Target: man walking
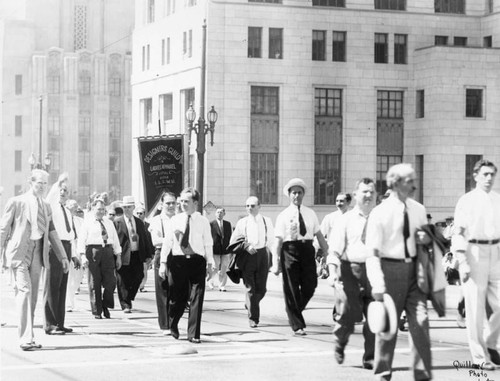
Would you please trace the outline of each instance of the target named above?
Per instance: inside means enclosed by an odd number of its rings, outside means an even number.
[[[158,320],[159,326],[164,335],[170,335],[169,310],[169,291],[168,276],[164,279],[159,276],[161,250],[166,233],[170,228],[170,219],[175,215],[176,203],[176,196],[170,192],[165,192],[162,197],[161,213],[153,218],[150,225],[150,230],[153,244],[155,248],[155,255],[153,260],[155,288],[155,293],[158,315]],[[169,270],[169,265],[171,257],[169,252],[167,256],[167,274]]]
[[[455,228],[452,238],[452,250],[455,254],[459,263],[459,270],[465,302],[465,310],[467,318],[467,330],[470,352],[474,364],[481,365],[482,369],[491,370],[496,365],[500,365],[500,356],[497,350],[498,339],[500,332],[500,303],[499,299],[500,281],[500,195],[492,190],[497,172],[497,168],[490,160],[479,160],[473,168],[473,176],[476,183],[476,188],[462,196],[456,205],[454,223]],[[486,307],[488,303],[492,312],[486,317]],[[484,324],[487,318],[487,336],[484,335]]]
[[[431,356],[427,302],[427,296],[418,288],[416,274],[416,261],[417,255],[415,231],[427,223],[425,207],[409,197],[415,189],[414,182],[416,178],[415,172],[409,164],[402,163],[392,166],[387,173],[387,185],[391,190],[390,196],[383,202],[373,209],[368,220],[366,240],[366,245],[370,252],[366,261],[367,275],[371,285],[373,298],[377,301],[383,301],[383,294],[388,293],[394,301],[396,308],[398,320],[404,310],[408,319],[411,338],[411,366],[415,380],[431,380]],[[382,380],[390,380],[392,375],[392,365],[397,338],[397,334],[388,339],[376,335],[374,367],[376,378]]]
[[[337,219],[349,210],[350,205],[352,198],[350,194],[341,192],[336,195],[336,204],[337,210],[334,211],[326,215],[323,219],[320,226],[321,231],[325,239],[329,237]]]
[[[171,293],[170,298],[170,328],[172,337],[179,339],[178,323],[183,314],[188,301],[190,302],[187,337],[189,341],[196,344],[200,343],[201,320],[205,290],[205,279],[208,263],[208,271],[212,271],[213,263],[213,242],[211,234],[209,221],[197,211],[200,194],[195,188],[185,188],[181,193],[179,201],[183,212],[171,218],[170,228],[167,232],[161,250],[161,263],[159,271],[160,276],[165,279],[167,272],[167,260],[171,251],[168,275]]]
[[[46,269],[45,277],[44,298],[44,329],[47,335],[59,335],[73,332],[73,329],[65,327],[66,299],[68,280],[68,273],[64,273],[61,263],[57,259],[55,255],[49,256],[50,263],[50,267]],[[80,261],[76,253],[72,248],[75,244],[76,235],[75,230],[75,226],[72,215],[65,205],[68,198],[67,173],[63,173],[52,187],[48,194],[46,199],[49,203],[51,207],[54,226],[64,248],[68,261],[73,260],[74,267],[77,271],[80,267]],[[53,247],[49,250],[53,251]]]
[[[260,302],[264,297],[267,291],[267,281],[270,263],[270,259],[269,255],[274,239],[274,228],[271,219],[260,214],[261,203],[257,197],[251,196],[246,201],[247,216],[239,220],[231,237],[231,245],[240,239],[243,244],[243,249],[238,255],[236,265],[241,270],[243,282],[247,290],[245,306],[248,312],[249,324],[250,328],[256,328],[260,321]]]
[[[117,272],[117,283],[118,295],[121,307],[124,313],[131,313],[132,307],[132,303],[138,291],[144,275],[144,268],[142,264],[151,262],[151,257],[153,250],[152,244],[142,220],[134,216],[135,201],[133,196],[125,196],[122,203],[123,215],[114,219],[114,223],[122,250],[122,266]]]
[[[213,250],[215,264],[215,268],[213,272],[209,274],[208,283],[209,288],[213,289],[213,277],[218,273],[219,291],[225,292],[226,290],[225,286],[227,282],[227,271],[231,255],[227,251],[232,232],[232,228],[229,221],[224,220],[225,210],[223,207],[217,207],[215,214],[217,218],[210,223],[213,241],[214,241]]]
[[[48,269],[53,262],[49,257],[54,255],[61,264],[63,274],[69,271],[69,261],[52,222],[52,211],[50,206],[43,198],[47,188],[48,173],[39,169],[34,169],[29,180],[30,188],[25,194],[8,199],[0,224],[0,247],[3,248],[2,267],[12,269],[15,283],[15,291],[16,307],[19,319],[18,330],[20,347],[24,351],[38,350],[42,346],[35,342],[33,328],[34,316],[38,295],[40,275],[43,266]],[[49,240],[54,251],[49,252]]]
[[[347,299],[347,305],[345,311],[341,314],[337,313],[334,331],[334,353],[337,363],[342,364],[345,356],[344,351],[350,336],[354,331],[355,322],[360,322],[367,317],[368,304],[372,301],[371,288],[367,278],[365,262],[368,255],[368,251],[365,245],[366,235],[366,228],[370,212],[374,208],[376,199],[375,185],[373,179],[363,178],[357,182],[353,195],[356,203],[353,209],[342,215],[337,221],[328,239],[329,253],[327,259],[330,275],[328,279],[330,285],[335,286],[340,276]],[[364,351],[362,363],[364,369],[373,369],[375,337],[369,328],[366,319],[363,325]]]
[[[106,209],[104,201],[96,198],[91,205],[91,215],[85,219],[77,242],[79,252],[82,258],[84,267],[88,264],[88,275],[89,295],[92,313],[96,319],[102,319],[102,313],[106,319],[110,319],[110,314],[109,309],[114,308],[114,299],[113,295],[116,285],[115,268],[118,270],[121,266],[121,249],[116,231],[112,222],[105,218]]]

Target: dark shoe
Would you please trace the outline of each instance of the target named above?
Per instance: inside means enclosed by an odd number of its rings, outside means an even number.
[[[42,345],[37,343],[33,341],[32,343],[31,341],[31,345],[36,349],[41,349],[42,347]]]
[[[102,319],[102,317],[99,313],[99,315],[94,315],[94,318],[97,319]]]
[[[490,356],[491,362],[496,365],[500,365],[500,356],[499,352],[495,349],[491,349],[489,348],[487,349]]]
[[[188,341],[194,344],[200,344],[201,342],[201,340],[197,338],[189,338]]]
[[[108,308],[107,307],[103,307],[103,312],[104,316],[106,319],[110,319],[110,313]]]
[[[171,336],[175,339],[177,340],[179,337],[179,332],[178,327],[171,327],[170,330]]]
[[[373,368],[373,360],[366,360],[364,361],[363,362],[363,368],[365,369],[372,370]]]
[[[24,343],[26,344],[21,344],[20,347],[23,351],[31,351],[37,349],[32,343]]]
[[[334,356],[336,361],[338,364],[342,364],[344,361],[345,355],[344,351],[345,347],[338,344],[335,344],[334,352]]]
[[[258,323],[252,320],[249,320],[249,324],[250,328],[256,328],[258,327]]]
[[[46,331],[46,334],[49,335],[64,335],[65,333],[66,332],[57,327],[50,329]]]
[[[60,328],[60,330],[66,333],[72,333],[73,331],[73,329],[71,328],[64,327]]]
[[[302,329],[298,329],[294,331],[294,335],[297,336],[305,336],[306,334],[306,332]]]
[[[131,308],[125,308],[124,307],[123,312],[128,314],[131,313]]]

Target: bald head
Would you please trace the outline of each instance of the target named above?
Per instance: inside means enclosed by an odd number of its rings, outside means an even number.
[[[258,198],[254,196],[250,196],[246,201],[246,209],[248,214],[251,215],[255,216],[259,213],[260,207],[260,203]]]

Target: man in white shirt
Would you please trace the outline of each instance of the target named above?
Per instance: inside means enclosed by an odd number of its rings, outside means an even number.
[[[383,301],[383,294],[388,293],[395,302],[398,319],[405,310],[409,325],[409,331],[411,335],[411,366],[415,380],[431,380],[431,356],[427,302],[427,296],[418,288],[416,274],[416,260],[417,256],[416,239],[416,230],[427,223],[425,207],[409,197],[415,190],[416,173],[410,164],[403,163],[392,166],[387,173],[387,185],[391,190],[390,196],[384,201],[373,209],[368,220],[366,239],[366,245],[369,251],[366,261],[367,275],[371,285],[373,298],[377,301]],[[389,339],[376,335],[374,367],[376,378],[380,380],[390,380],[392,376],[392,365],[397,338],[397,334]]]
[[[75,295],[78,291],[83,277],[84,271],[83,265],[78,268],[78,269],[74,266],[70,266],[70,270],[68,276],[68,283],[66,295],[66,308],[67,312],[72,312],[75,307]],[[71,199],[66,201],[66,206],[72,215],[74,225],[74,229],[76,237],[74,244],[72,244],[72,256],[79,256],[77,248],[77,243],[83,221],[83,218],[77,215],[77,213],[79,206],[76,200]]]
[[[155,254],[153,262],[155,286],[155,292],[158,315],[158,320],[159,326],[165,335],[170,335],[169,310],[169,288],[168,279],[164,279],[159,276],[161,250],[166,233],[170,228],[170,219],[175,215],[176,203],[176,196],[170,192],[165,192],[162,197],[161,202],[161,213],[153,217],[149,228],[151,235],[153,244],[155,248]],[[167,274],[171,256],[167,255]]]
[[[462,196],[456,205],[454,223],[454,232],[452,238],[452,250],[459,261],[459,270],[465,301],[465,308],[467,319],[467,330],[469,345],[473,363],[481,365],[482,369],[493,370],[495,365],[500,365],[500,356],[497,351],[498,339],[500,331],[500,195],[492,190],[497,172],[497,168],[490,160],[480,160],[474,165],[473,176],[476,183],[476,188]],[[487,336],[484,335],[484,322],[486,318],[486,307],[487,301],[492,311],[491,315],[487,319]]]
[[[302,313],[314,293],[317,286],[317,279],[315,255],[315,249],[313,245],[313,240],[315,236],[324,254],[328,252],[328,246],[321,232],[317,216],[313,210],[303,205],[302,201],[307,189],[305,182],[301,179],[293,178],[284,186],[283,193],[290,198],[290,205],[277,216],[275,231],[275,243],[273,247],[273,261],[271,270],[275,275],[279,275],[279,263],[283,272],[283,286],[287,316],[291,327],[295,335],[302,336],[306,335],[305,329],[306,325]]]
[[[97,199],[91,203],[91,214],[85,219],[77,242],[78,250],[82,258],[84,266],[88,264],[88,275],[89,295],[92,313],[96,319],[102,319],[102,313],[105,318],[110,318],[110,314],[109,309],[114,309],[114,298],[113,294],[116,287],[115,267],[118,271],[121,266],[121,248],[116,230],[112,222],[104,217],[106,210],[104,201]]]
[[[0,245],[2,249],[2,268],[11,268],[14,276],[16,307],[19,318],[18,330],[20,347],[23,351],[29,351],[40,349],[41,345],[35,342],[33,329],[34,317],[38,295],[40,275],[43,267],[48,268],[52,262],[48,256],[55,255],[61,263],[63,273],[67,273],[69,269],[69,262],[53,224],[51,206],[42,198],[45,195],[49,174],[41,169],[33,169],[29,180],[30,188],[25,194],[8,199],[0,224]],[[54,250],[49,253],[49,240]]]
[[[171,251],[171,258],[168,275],[170,287],[170,328],[172,337],[179,339],[178,323],[183,314],[188,301],[190,301],[187,336],[189,341],[196,344],[200,343],[201,320],[205,290],[205,278],[207,271],[211,271],[214,265],[213,250],[213,242],[209,220],[197,211],[200,194],[195,188],[185,188],[181,193],[179,201],[183,212],[171,218],[170,228],[166,233],[162,246],[159,273],[162,278],[167,277],[167,259]]]
[[[50,258],[50,268],[46,270],[45,276],[44,295],[44,329],[47,335],[59,335],[73,332],[73,329],[65,327],[66,297],[68,278],[68,273],[64,273],[61,264],[53,254]],[[67,173],[63,173],[52,187],[45,200],[51,205],[53,222],[69,261],[73,261],[73,267],[80,268],[80,261],[75,251],[74,257],[72,247],[75,243],[75,234],[73,218],[70,212],[65,206],[68,196]]]
[[[251,196],[246,201],[246,208],[248,215],[237,222],[235,229],[231,237],[231,244],[242,238],[244,239],[244,250],[238,254],[236,265],[242,272],[243,282],[247,290],[245,305],[248,313],[249,323],[250,328],[256,328],[260,320],[260,302],[266,294],[267,289],[266,287],[270,260],[269,255],[274,239],[274,231],[271,219],[260,214],[261,203],[257,197]]]
[[[321,223],[321,231],[326,240],[328,239],[337,219],[349,210],[352,198],[350,194],[341,192],[336,195],[336,204],[337,210],[326,215],[323,219]]]
[[[328,239],[329,253],[327,259],[330,275],[328,279],[330,285],[335,286],[340,276],[347,299],[347,309],[341,314],[337,311],[335,316],[334,339],[335,346],[334,351],[336,361],[341,365],[344,360],[344,350],[352,333],[356,322],[361,322],[367,315],[368,305],[372,301],[370,285],[367,278],[365,262],[368,255],[368,251],[365,245],[366,233],[366,228],[370,212],[375,207],[376,195],[374,180],[368,178],[363,178],[357,182],[354,192],[354,197],[356,204],[353,209],[342,215],[335,224]],[[366,319],[363,325],[364,350],[362,364],[365,369],[373,369],[373,365],[375,341],[375,335],[370,331]]]

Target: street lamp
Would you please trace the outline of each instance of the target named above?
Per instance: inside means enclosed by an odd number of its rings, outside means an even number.
[[[51,158],[49,153],[46,154],[42,164],[42,114],[43,100],[43,96],[40,95],[39,98],[40,107],[39,132],[39,161],[33,152],[31,154],[27,162],[31,165],[31,170],[35,169],[42,169],[47,172],[50,170]]]

